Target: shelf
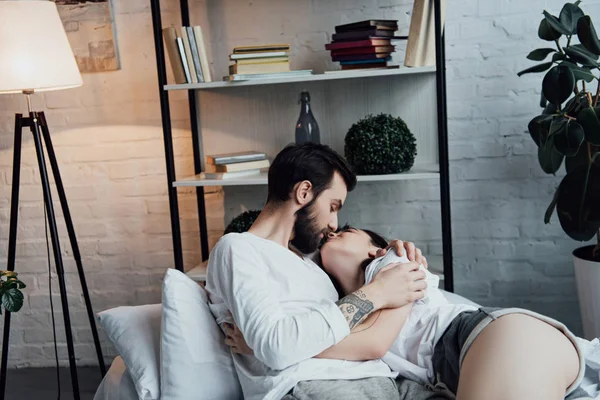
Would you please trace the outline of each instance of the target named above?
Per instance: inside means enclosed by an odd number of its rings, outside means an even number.
[[[186,272],[187,276],[194,281],[199,282],[205,282],[207,275],[207,260],[192,269]],[[428,263],[430,264],[429,271],[440,277],[440,282],[444,282],[444,277],[441,265],[442,265],[442,257],[428,257]]]
[[[394,69],[337,71],[329,73],[319,74],[289,78],[278,78],[259,80],[252,80],[232,82],[222,81],[218,81],[207,83],[179,84],[165,85],[163,90],[200,90],[226,88],[245,86],[256,86],[272,84],[320,81],[327,81],[345,79],[367,78],[374,77],[404,75],[411,75],[429,73],[436,73],[435,67],[401,67]]]
[[[238,186],[267,185],[267,173],[263,172],[258,174],[234,179],[226,179],[222,180],[214,179],[206,179],[198,175],[181,179],[173,182],[173,187],[187,187],[210,186]],[[408,180],[439,179],[439,168],[436,164],[431,166],[416,166],[411,171],[397,174],[375,175],[359,175],[357,178],[358,182],[401,181]]]

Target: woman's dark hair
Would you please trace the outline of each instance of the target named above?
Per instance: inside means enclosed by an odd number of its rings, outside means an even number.
[[[290,194],[295,184],[305,180],[311,181],[312,189],[316,200],[323,191],[329,187],[336,171],[342,176],[349,192],[355,188],[357,182],[355,173],[345,159],[326,145],[311,143],[293,144],[287,146],[277,154],[268,171],[268,193],[267,202],[281,203],[290,199]]]
[[[379,248],[384,248],[388,246],[388,241],[382,236],[370,230],[364,229],[359,229],[368,234],[367,235],[370,237],[371,244]],[[335,277],[327,273],[333,284],[337,292],[340,299],[346,295],[343,291],[341,286]],[[362,261],[360,268],[364,270],[373,261],[373,259],[369,257]],[[357,229],[347,224],[337,230],[339,232],[346,231],[352,229]]]

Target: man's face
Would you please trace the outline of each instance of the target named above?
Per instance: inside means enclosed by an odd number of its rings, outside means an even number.
[[[333,177],[331,187],[323,191],[319,197],[314,199],[303,208],[296,213],[296,219],[294,227],[294,237],[291,242],[297,249],[306,254],[316,251],[321,240],[328,235],[328,233],[337,229],[338,223],[338,212],[342,207],[347,195],[347,189],[343,178],[336,172]]]

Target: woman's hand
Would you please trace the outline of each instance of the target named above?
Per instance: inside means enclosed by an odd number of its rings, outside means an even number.
[[[389,243],[387,247],[383,249],[378,249],[377,251],[369,254],[376,258],[383,256],[387,253],[389,249],[393,249],[400,256],[406,255],[409,261],[414,261],[423,265],[427,270],[428,264],[426,258],[422,255],[422,251],[418,248],[416,248],[415,244],[411,242],[405,242],[401,240],[394,240]]]
[[[234,324],[226,323],[222,323],[226,334],[225,344],[229,346],[233,352],[238,354],[253,355],[253,351],[247,344],[241,332],[235,323]]]

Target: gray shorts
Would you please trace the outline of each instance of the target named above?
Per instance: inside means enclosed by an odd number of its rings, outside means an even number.
[[[484,308],[474,311],[467,311],[460,314],[454,319],[435,346],[433,357],[433,367],[438,383],[446,386],[451,392],[456,393],[459,379],[460,369],[467,352],[480,333],[492,322],[502,316],[510,314],[522,314],[529,315],[547,323],[563,332],[567,338],[571,340],[579,355],[580,363],[580,369],[576,381],[568,388],[566,399],[575,399],[587,396],[584,390],[579,388],[585,372],[585,361],[573,334],[561,323],[553,319],[528,310],[516,308]]]

